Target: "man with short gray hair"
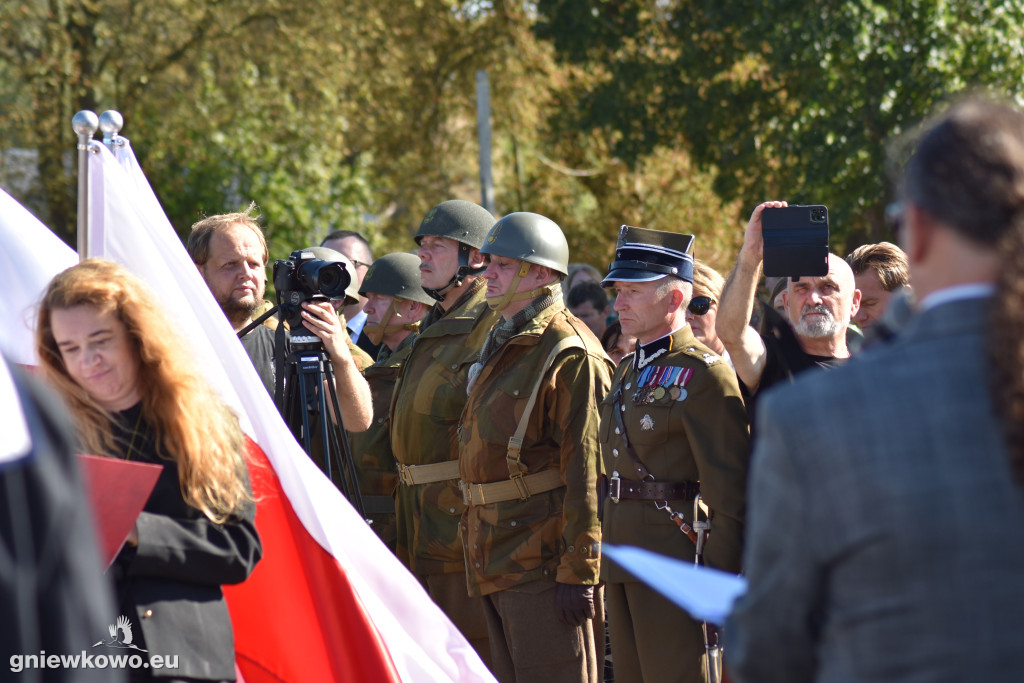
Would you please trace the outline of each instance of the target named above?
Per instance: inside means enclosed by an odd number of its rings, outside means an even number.
[[[637,351],[618,364],[610,391],[601,404],[601,442],[604,470],[609,476],[603,507],[602,541],[611,544],[632,545],[694,563],[699,539],[683,531],[694,525],[694,511],[697,495],[712,511],[710,539],[702,555],[707,565],[730,572],[739,572],[743,533],[748,445],[747,418],[735,373],[720,356],[696,339],[686,320],[686,310],[693,293],[693,236],[624,226],[621,230],[614,259],[602,284],[617,291],[615,306],[624,333],[638,338]],[[626,682],[655,681],[698,683],[701,678],[702,625],[616,564],[603,559],[601,568],[606,587],[609,627],[616,680]]]

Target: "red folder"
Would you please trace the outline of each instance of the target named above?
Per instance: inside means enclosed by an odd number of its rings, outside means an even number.
[[[77,455],[82,470],[86,493],[93,511],[101,551],[106,567],[110,566],[135,524],[136,520],[152,493],[163,467],[158,464],[142,463],[92,455]]]

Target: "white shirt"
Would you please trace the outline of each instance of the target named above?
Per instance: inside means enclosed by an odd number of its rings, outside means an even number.
[[[350,319],[346,319],[346,324],[350,332],[350,336],[353,342],[353,343],[357,342],[365,325],[367,318],[367,314],[362,310]]]
[[[967,283],[937,290],[930,293],[921,300],[918,305],[918,311],[922,312],[950,302],[968,299],[985,298],[993,296],[995,292],[995,286],[991,283]]]

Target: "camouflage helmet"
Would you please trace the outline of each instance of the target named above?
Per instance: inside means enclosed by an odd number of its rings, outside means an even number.
[[[325,247],[314,246],[301,249],[305,252],[312,252],[315,258],[329,262],[341,262],[350,276],[350,280],[345,292],[345,299],[344,304],[348,306],[359,302],[358,281],[354,266],[348,258],[338,251]]]
[[[424,217],[414,238],[418,245],[424,236],[435,236],[448,238],[470,247],[479,249],[483,244],[488,231],[494,222],[494,218],[490,212],[475,203],[463,200],[448,200],[432,208]]]
[[[567,241],[560,227],[552,220],[539,214],[528,212],[515,212],[505,216],[493,225],[487,235],[485,244],[480,250],[481,254],[507,257],[550,268],[564,276],[567,275],[569,252]]]
[[[434,300],[421,288],[420,259],[412,253],[390,253],[376,260],[365,274],[359,294],[365,296],[369,294],[377,294],[401,298],[433,306]]]

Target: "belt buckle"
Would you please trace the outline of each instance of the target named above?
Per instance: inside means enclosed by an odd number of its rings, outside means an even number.
[[[458,485],[461,493],[464,505],[471,506],[472,502],[469,487],[470,486],[465,480],[459,479]]]
[[[516,487],[519,495],[520,501],[524,501],[526,500],[531,496],[523,479],[524,476],[522,472],[518,472],[518,473],[511,475],[510,478]]]
[[[411,469],[408,465],[400,464],[398,466],[398,473],[400,482],[407,486],[412,486],[414,482],[411,473]]]
[[[609,492],[608,494],[611,501],[616,504],[619,503],[621,491],[621,479],[618,471],[616,470],[609,479]]]

